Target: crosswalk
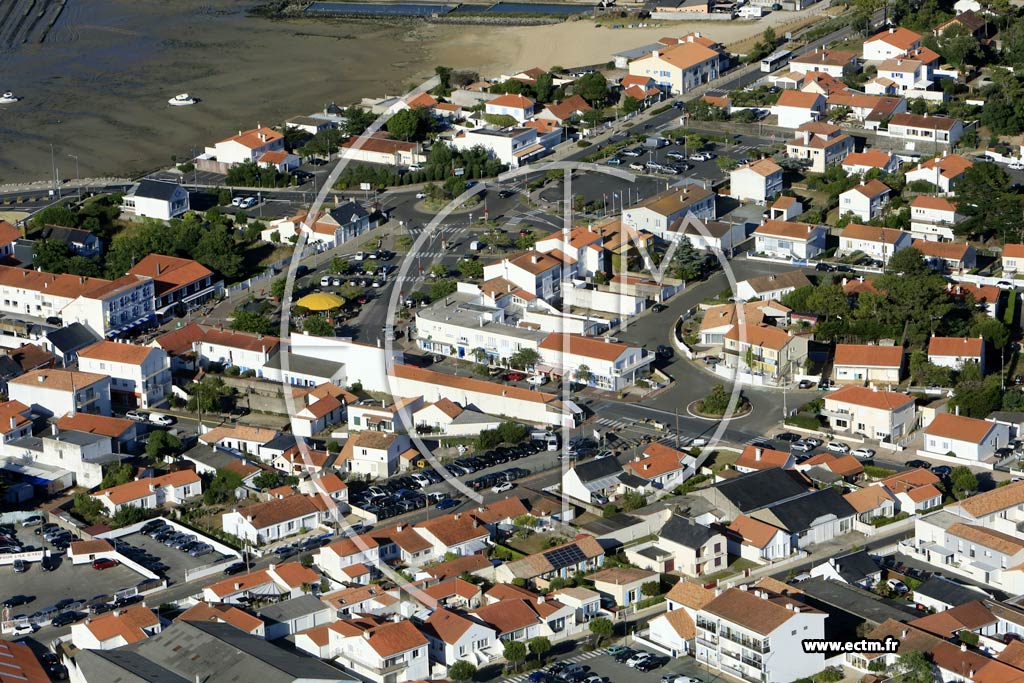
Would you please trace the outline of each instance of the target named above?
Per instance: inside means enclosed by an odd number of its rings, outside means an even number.
[[[572,657],[558,660],[569,664],[577,663],[589,660],[607,653],[607,648],[601,648],[591,651],[582,653]],[[521,683],[528,680],[530,673],[526,672],[512,677],[505,678],[502,683]]]

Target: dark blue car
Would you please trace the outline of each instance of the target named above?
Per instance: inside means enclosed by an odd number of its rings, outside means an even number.
[[[445,510],[459,505],[460,501],[452,498],[446,498],[437,503],[435,507],[438,510]]]

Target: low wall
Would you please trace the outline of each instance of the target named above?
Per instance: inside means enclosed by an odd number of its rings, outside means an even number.
[[[233,557],[237,561],[241,557],[239,552],[224,543],[201,532],[164,517],[153,518],[160,519],[179,532],[189,534],[194,534],[213,547],[219,553]],[[147,523],[151,520],[146,521],[106,532],[95,537],[110,540],[118,539],[136,533]]]
[[[48,550],[38,550],[36,551],[29,551],[17,553],[4,554],[0,554],[0,566],[12,565],[17,560],[24,560],[30,562],[41,562],[48,554]]]
[[[186,583],[207,577],[214,574],[220,573],[227,567],[239,561],[239,557],[229,557],[228,559],[204,566],[186,570],[184,580]]]

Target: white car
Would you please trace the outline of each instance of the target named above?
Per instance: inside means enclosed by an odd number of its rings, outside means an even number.
[[[626,661],[626,665],[631,668],[635,668],[639,664],[644,661],[651,658],[651,654],[646,652],[639,652],[631,657]]]
[[[534,376],[530,376],[527,380],[528,383],[535,386],[542,386],[548,382],[548,377],[544,375],[536,375]]]
[[[30,623],[26,623],[15,625],[11,633],[16,636],[25,636],[33,634],[35,629]]]
[[[859,459],[870,459],[874,457],[876,453],[875,450],[868,448],[859,448],[852,451],[851,454],[855,457]]]
[[[840,442],[833,442],[835,441],[827,443],[826,449],[830,452],[840,454],[844,454],[849,453],[851,449],[847,444]]]
[[[417,200],[418,199],[425,199],[428,195],[424,192],[417,192],[415,196]]]
[[[148,416],[151,423],[163,426],[169,426],[174,424],[176,420],[172,417],[161,413],[152,413]]]
[[[130,420],[138,422],[144,422],[148,421],[147,416],[143,413],[133,410],[129,410],[131,411],[126,412],[125,417]]]
[[[234,197],[231,201],[231,205],[237,207],[240,205],[244,198],[245,197],[237,196],[239,197]]]
[[[1001,280],[996,283],[996,286],[1002,289],[1011,290],[1015,288],[1015,284],[1005,280]]]
[[[644,171],[645,169],[646,168],[644,164],[638,163],[631,163],[629,166],[630,169],[636,171]]]
[[[320,284],[323,288],[324,287],[330,286],[332,282],[332,278],[329,276],[323,276],[320,280]]]
[[[1012,170],[1024,170],[1024,161],[1020,160],[1016,160],[1008,163],[1008,168]]]
[[[241,209],[247,209],[251,208],[256,205],[257,201],[255,197],[250,196],[242,199],[238,206]]]
[[[515,487],[515,484],[511,482],[502,482],[492,487],[491,491],[494,493],[500,493],[510,491]]]
[[[909,592],[909,588],[901,581],[896,579],[889,579],[887,582],[888,587],[893,591],[900,594],[904,594]]]

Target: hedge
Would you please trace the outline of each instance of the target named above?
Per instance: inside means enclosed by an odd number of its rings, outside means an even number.
[[[785,420],[785,424],[805,429],[817,430],[821,428],[821,423],[817,417],[809,415],[799,415],[788,416]]]

